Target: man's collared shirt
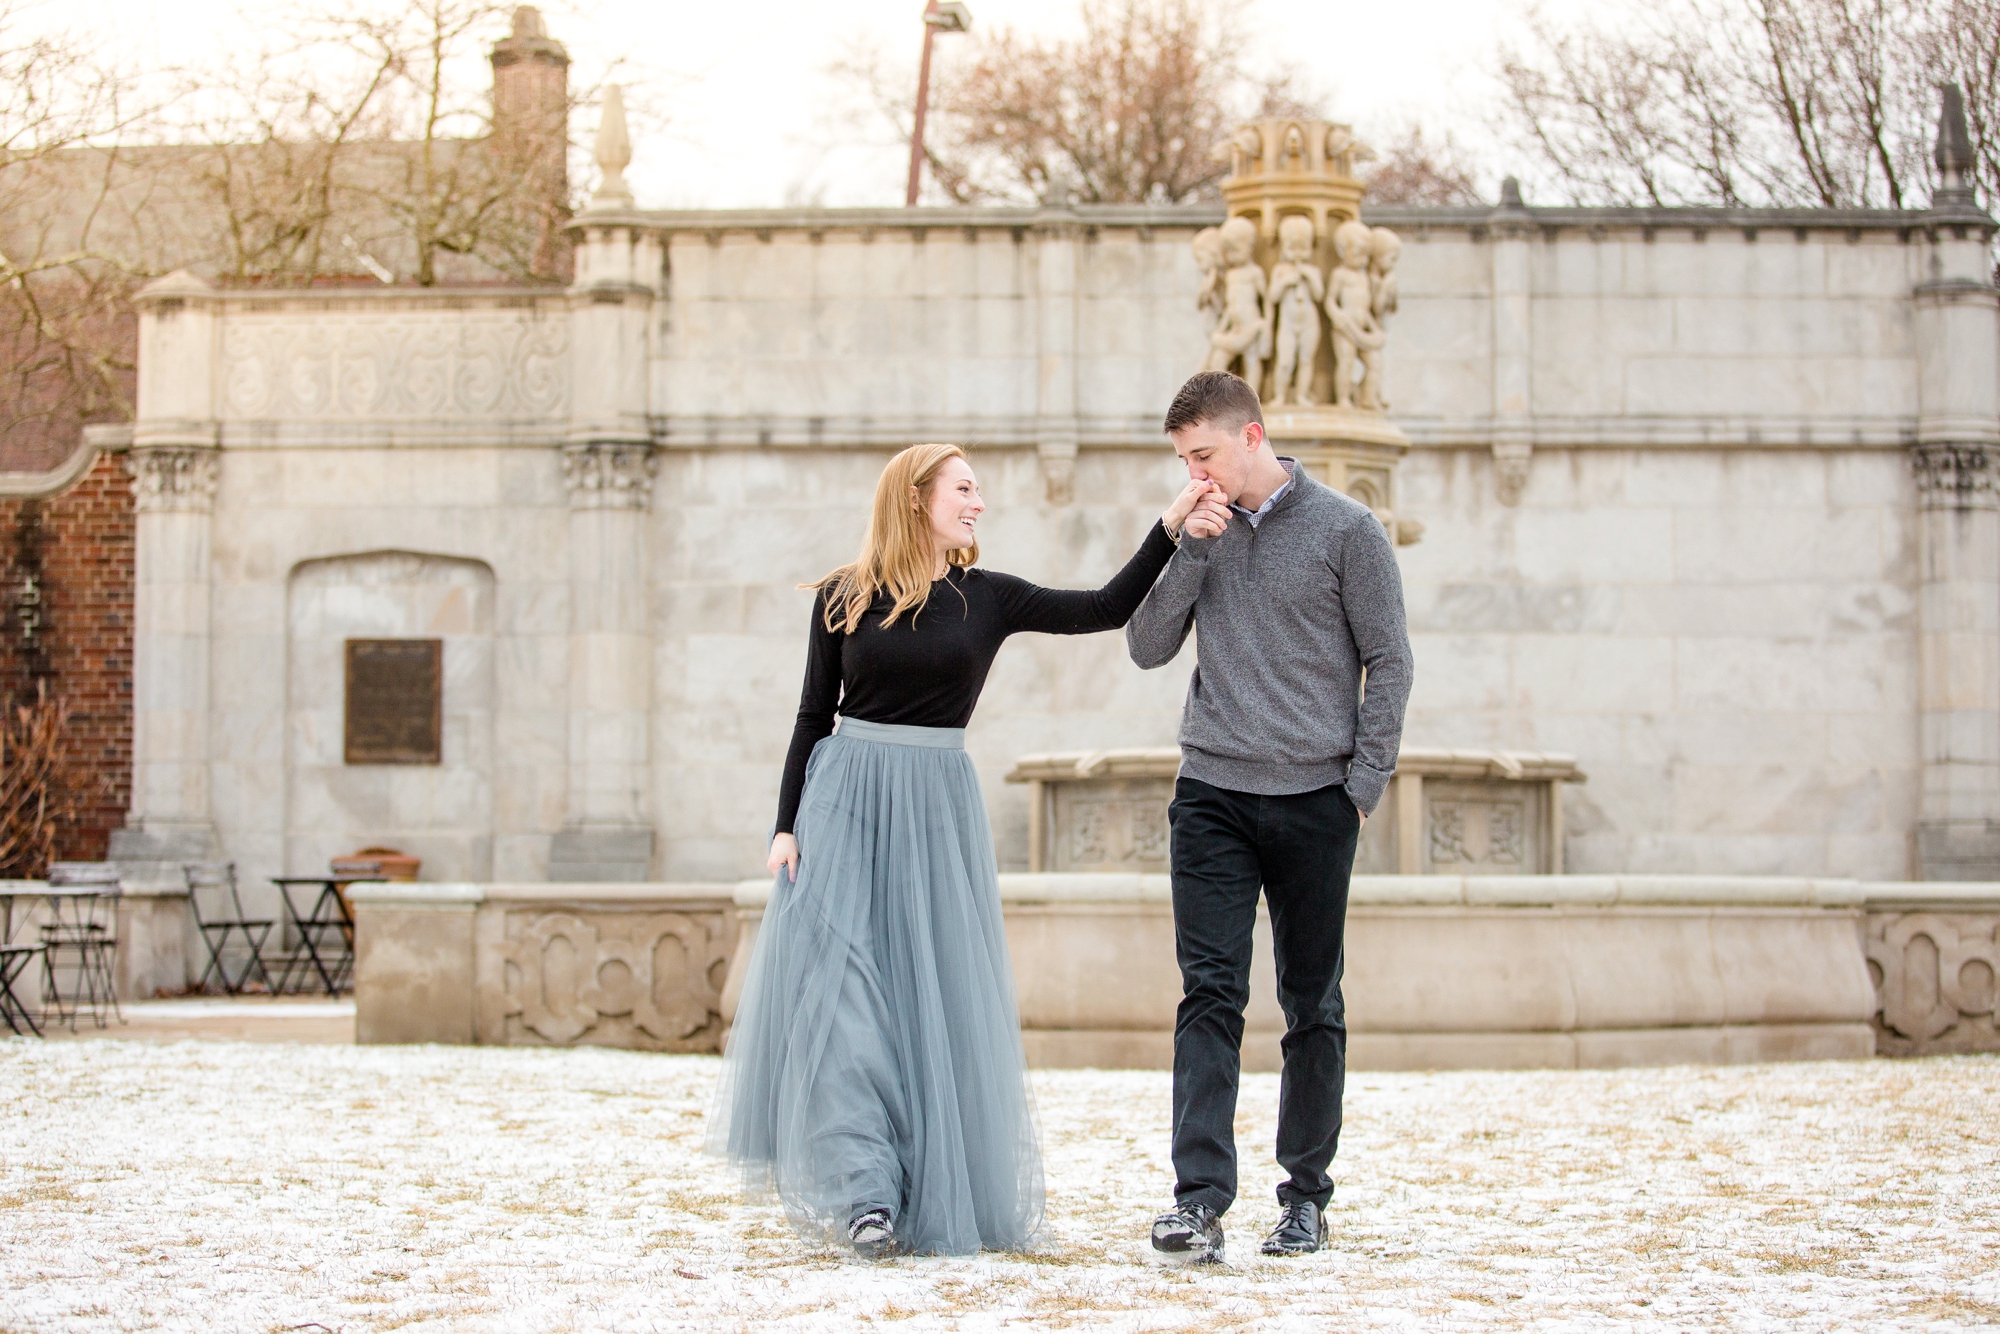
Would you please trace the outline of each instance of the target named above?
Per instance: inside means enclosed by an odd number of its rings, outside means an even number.
[[[1269,496],[1254,512],[1240,505],[1232,503],[1230,507],[1238,513],[1244,516],[1254,529],[1286,493],[1293,483],[1289,478],[1292,469],[1289,462],[1286,466],[1288,480]]]

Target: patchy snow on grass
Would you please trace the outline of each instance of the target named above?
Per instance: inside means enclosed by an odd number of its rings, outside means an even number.
[[[1168,1075],[1155,1072],[1039,1072],[1035,1079],[1048,1160],[1049,1226],[1036,1253],[866,1263],[793,1237],[775,1206],[742,1201],[728,1168],[699,1153],[716,1060],[605,1051],[118,1042],[0,1042],[0,1327],[10,1331],[811,1330],[883,1324],[903,1329],[1594,1329],[1628,1324],[1780,1330],[1989,1325],[2000,1319],[2000,1058],[1597,1072],[1358,1074],[1350,1079],[1329,1253],[1285,1261],[1256,1255],[1273,1219],[1275,1077],[1245,1077],[1239,1127],[1245,1196],[1228,1216],[1230,1266],[1190,1268],[1157,1264],[1145,1240],[1150,1217],[1169,1202]]]

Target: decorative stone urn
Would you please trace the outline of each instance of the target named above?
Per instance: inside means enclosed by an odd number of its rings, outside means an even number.
[[[1364,827],[1354,869],[1359,874],[1561,874],[1563,834],[1560,783],[1586,781],[1572,756],[1534,752],[1411,748],[1403,749],[1388,795]],[[1018,760],[1006,781],[1029,784],[1029,872],[1163,872],[1169,869],[1167,811],[1181,756],[1177,747],[1029,755]]]

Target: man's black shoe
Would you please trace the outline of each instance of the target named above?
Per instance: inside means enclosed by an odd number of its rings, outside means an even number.
[[[1152,1225],[1152,1245],[1157,1251],[1173,1254],[1188,1254],[1198,1261],[1222,1261],[1224,1246],[1224,1235],[1217,1214],[1205,1204],[1189,1201],[1158,1217]]]
[[[1262,1243],[1261,1254],[1275,1256],[1301,1255],[1316,1252],[1326,1245],[1327,1227],[1322,1210],[1310,1201],[1298,1201],[1285,1206],[1277,1226]]]

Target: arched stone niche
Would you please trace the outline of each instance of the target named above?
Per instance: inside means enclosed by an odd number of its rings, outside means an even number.
[[[330,857],[379,843],[423,857],[422,880],[481,881],[492,878],[494,822],[494,574],[480,561],[400,551],[379,551],[304,561],[291,571],[287,592],[287,668],[285,866],[288,874],[323,874]],[[344,752],[346,642],[351,639],[437,639],[442,641],[442,748],[438,764],[348,764]]]

